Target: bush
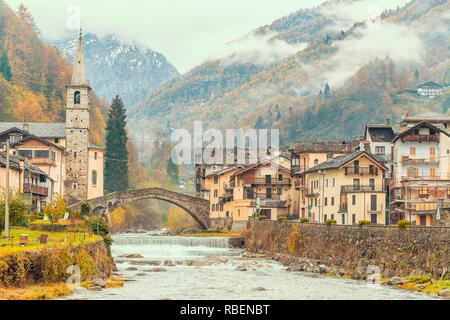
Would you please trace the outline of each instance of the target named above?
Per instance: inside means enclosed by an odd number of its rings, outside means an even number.
[[[280,221],[287,221],[288,220],[286,216],[278,216],[277,220],[278,218],[278,221],[282,222]]]
[[[89,203],[83,202],[81,205],[80,213],[83,218],[86,218],[90,216],[91,208],[91,207]]]
[[[9,204],[10,210],[9,214],[10,220],[10,226],[21,227],[26,227],[28,224],[29,216],[28,207],[25,201],[23,194],[19,193],[10,193],[10,200]],[[5,216],[5,199],[0,200],[0,230],[4,230]]]
[[[87,220],[87,225],[88,227],[93,233],[98,235],[102,237],[107,245],[111,245],[112,244],[112,240],[110,234],[111,231],[108,225],[105,220],[99,217],[93,216]]]
[[[409,226],[411,226],[411,221],[406,220],[402,220],[398,222],[398,228],[401,229],[405,229]]]
[[[372,224],[371,221],[366,220],[362,220],[357,223],[361,226],[371,225]]]
[[[333,219],[327,219],[325,222],[325,224],[329,226],[337,224],[337,221]]]
[[[67,205],[64,199],[59,194],[56,198],[43,209],[44,214],[48,217],[52,224],[53,223],[57,223],[64,215],[66,211],[66,207]]]
[[[268,217],[264,215],[260,215],[256,218],[258,218],[258,220],[266,220],[267,218]]]
[[[301,218],[300,222],[303,223],[309,223],[310,222],[309,218]]]

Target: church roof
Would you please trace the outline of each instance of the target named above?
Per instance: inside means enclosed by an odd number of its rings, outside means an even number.
[[[28,132],[32,135],[36,136],[40,138],[66,138],[66,123],[33,123],[25,122],[27,123],[21,122],[0,122],[0,133],[8,130],[12,128],[23,128],[26,123],[28,126]]]
[[[71,82],[71,86],[89,86],[89,84],[86,77],[86,73],[84,61],[84,57],[83,36],[81,29],[80,31],[80,35],[79,36],[77,50],[74,63],[73,69],[73,73]]]

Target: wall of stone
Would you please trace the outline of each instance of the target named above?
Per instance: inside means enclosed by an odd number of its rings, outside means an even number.
[[[256,252],[262,251],[272,254],[284,254],[290,256],[315,260],[327,266],[335,268],[356,279],[365,279],[369,266],[375,266],[379,267],[384,278],[425,274],[432,274],[436,279],[447,274],[447,270],[450,266],[450,228],[429,228],[413,227],[406,229],[400,229],[396,227],[372,226],[345,226],[335,225],[329,226],[318,224],[304,224],[292,222],[258,221],[252,220],[249,224],[249,229],[246,233],[246,247],[249,251]]]

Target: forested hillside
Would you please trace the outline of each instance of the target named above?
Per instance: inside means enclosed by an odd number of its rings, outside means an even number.
[[[258,118],[268,127],[280,128],[284,141],[289,142],[296,139],[345,139],[360,135],[367,122],[379,122],[389,118],[395,120],[405,113],[411,114],[426,111],[447,111],[449,107],[449,94],[435,100],[422,98],[413,93],[418,84],[428,81],[443,83],[449,82],[449,31],[450,3],[444,0],[419,1],[415,0],[402,7],[385,10],[377,17],[355,22],[337,13],[345,11],[345,7],[360,3],[365,0],[348,1],[330,1],[317,8],[300,11],[255,31],[256,35],[270,35],[269,42],[282,40],[293,44],[306,42],[307,47],[277,62],[264,65],[236,63],[236,57],[222,58],[214,62],[205,63],[150,95],[140,106],[131,120],[136,128],[138,120],[149,128],[168,123],[175,127],[192,128],[193,120],[202,120],[212,126],[220,128],[245,128],[254,127]],[[232,70],[232,74],[239,74],[236,78],[225,76],[223,70]],[[225,79],[232,79],[231,84]]]
[[[1,0],[0,2],[0,121],[23,121],[56,122],[65,120],[65,86],[69,84],[71,79],[71,66],[59,52],[56,48],[42,41],[32,17],[24,6],[20,7],[16,14]],[[104,124],[104,114],[107,107],[106,103],[100,100],[93,94],[91,103],[92,141],[101,144],[103,140]]]

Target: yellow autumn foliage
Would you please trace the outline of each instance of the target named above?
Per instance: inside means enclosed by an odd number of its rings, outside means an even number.
[[[125,209],[121,208],[119,208],[114,210],[111,214],[111,218],[112,230],[115,232],[119,232],[123,231],[125,227],[126,217],[127,213]]]

